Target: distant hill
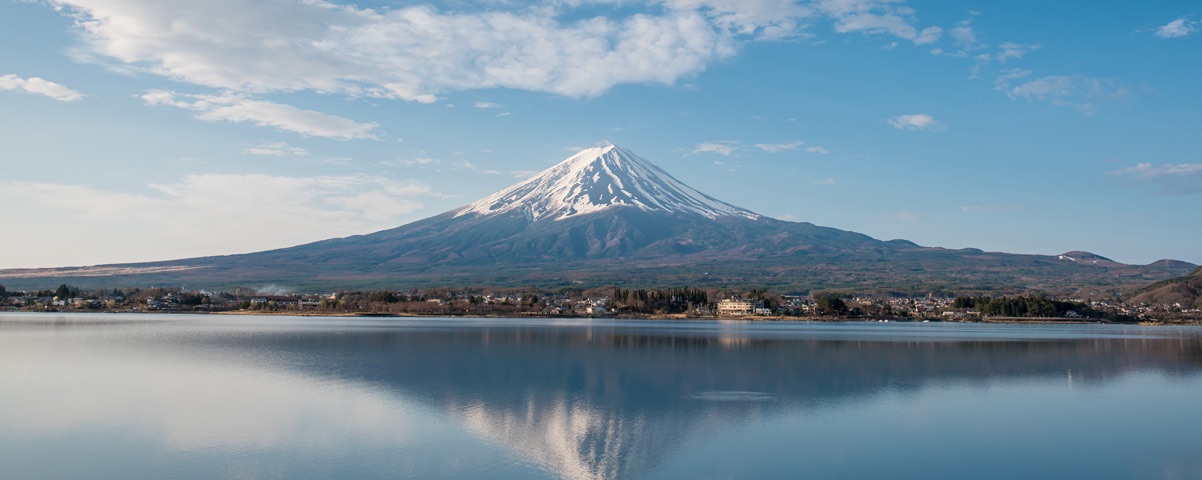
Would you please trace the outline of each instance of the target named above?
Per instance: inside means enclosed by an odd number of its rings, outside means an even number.
[[[1058,259],[1065,260],[1083,264],[1113,266],[1121,264],[1110,259],[1090,252],[1080,251],[1070,251],[1059,255]]]
[[[392,229],[264,252],[150,263],[74,268],[0,271],[0,281],[14,288],[49,288],[64,282],[83,287],[186,285],[199,288],[272,285],[301,290],[487,285],[492,286],[583,287],[618,285],[635,287],[688,286],[706,288],[771,288],[797,291],[840,288],[902,293],[947,292],[1015,293],[1030,290],[1107,292],[1183,275],[1198,266],[1184,262],[1163,261],[1150,265],[1126,265],[1089,252],[1067,252],[1060,256],[1014,254],[924,247],[905,240],[882,241],[862,234],[808,223],[773,219],[721,201],[684,184],[650,162],[619,146],[589,148],[525,181],[454,210]]]
[[[1198,268],[1189,275],[1153,283],[1132,293],[1128,300],[1134,303],[1146,303],[1152,305],[1168,305],[1179,304],[1185,308],[1202,308],[1202,268]]]

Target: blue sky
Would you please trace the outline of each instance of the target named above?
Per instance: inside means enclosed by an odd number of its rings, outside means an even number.
[[[0,197],[9,225],[0,239],[0,268],[85,265],[249,252],[390,228],[467,204],[560,161],[582,148],[610,142],[624,146],[707,194],[766,215],[943,247],[1046,254],[1085,249],[1130,264],[1170,257],[1202,264],[1202,148],[1202,5],[1197,2],[912,2],[881,0],[667,0],[652,2],[570,0],[540,3],[489,1],[338,3],[278,0],[113,0],[0,2]]]

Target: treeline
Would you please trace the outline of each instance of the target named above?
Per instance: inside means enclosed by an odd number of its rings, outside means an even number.
[[[709,306],[709,295],[705,290],[687,288],[657,289],[650,290],[642,289],[629,290],[620,288],[614,288],[612,298],[615,308],[622,312],[654,314],[667,314],[684,313],[700,306]]]
[[[530,292],[491,299],[485,295],[467,294],[457,294],[445,289],[427,289],[404,292],[391,290],[367,291],[345,291],[336,293],[333,297],[320,300],[318,310],[327,312],[444,315],[476,314],[483,315],[515,315],[523,313],[541,312],[543,305],[538,296]]]
[[[1100,312],[1085,304],[1078,302],[1058,300],[1042,296],[1006,297],[995,298],[986,296],[980,297],[956,297],[951,306],[956,309],[974,309],[984,316],[1025,317],[1068,317],[1077,316],[1089,318],[1108,318],[1107,314]]]

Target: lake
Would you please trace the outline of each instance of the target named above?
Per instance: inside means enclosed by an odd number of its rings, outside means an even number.
[[[318,478],[663,479],[705,478],[1202,479],[1202,328],[1096,325],[1008,325],[933,323],[849,323],[507,319],[277,317],[206,315],[0,314],[0,479]]]

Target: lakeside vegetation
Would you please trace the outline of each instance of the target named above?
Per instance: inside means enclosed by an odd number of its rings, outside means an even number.
[[[341,291],[325,293],[292,294],[241,288],[218,292],[169,288],[83,290],[64,283],[54,290],[8,291],[0,284],[0,309],[23,311],[167,312],[231,312],[330,315],[521,316],[572,317],[606,316],[643,318],[660,317],[691,318],[739,317],[824,320],[857,319],[972,321],[990,321],[995,319],[1045,321],[1202,323],[1202,312],[1171,305],[1158,306],[1125,304],[1117,299],[1057,299],[1042,293],[1017,296],[862,296],[847,292],[820,291],[790,294],[761,289],[742,290],[689,288],[635,289],[616,287],[589,289],[480,288],[466,289],[434,288],[403,290]],[[754,308],[744,314],[720,315],[720,305],[729,299],[741,299]]]

